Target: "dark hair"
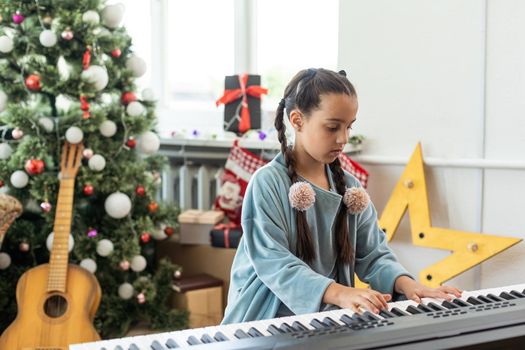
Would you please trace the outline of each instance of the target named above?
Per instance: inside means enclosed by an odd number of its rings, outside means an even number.
[[[292,79],[285,89],[284,96],[276,111],[275,126],[278,133],[278,137],[287,167],[287,171],[292,183],[297,182],[296,161],[292,150],[288,147],[285,133],[284,114],[285,107],[288,115],[292,110],[297,109],[307,116],[314,110],[318,109],[321,101],[321,95],[333,93],[356,96],[356,92],[353,86],[346,77],[344,70],[338,73],[327,69],[310,69],[299,71]],[[349,232],[346,207],[342,204],[337,215],[335,228],[337,256],[338,260],[347,263],[351,263],[353,259],[352,249],[349,239]],[[306,212],[296,210],[297,236],[296,253],[299,258],[308,263],[315,259],[315,255],[310,228],[306,219]],[[329,165],[332,172],[337,192],[343,196],[346,190],[346,185],[343,171],[339,159],[337,159]]]

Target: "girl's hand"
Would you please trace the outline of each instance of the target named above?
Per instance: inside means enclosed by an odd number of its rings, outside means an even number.
[[[361,313],[364,308],[374,313],[379,313],[380,310],[387,309],[387,302],[393,298],[390,294],[383,294],[374,290],[348,287],[337,283],[331,283],[327,289],[323,298],[323,302],[336,305],[342,308],[348,308],[356,312]]]
[[[418,283],[412,279],[407,276],[400,276],[395,283],[395,290],[399,293],[404,294],[408,299],[412,300],[417,303],[421,303],[421,298],[426,297],[445,299],[449,301],[453,299],[452,295],[457,298],[461,296],[462,291],[457,288],[449,286],[444,285],[437,288],[432,288]]]

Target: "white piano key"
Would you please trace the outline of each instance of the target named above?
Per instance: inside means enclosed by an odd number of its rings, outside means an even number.
[[[406,308],[411,305],[417,307],[418,304],[415,302],[411,300],[402,300],[404,301],[400,301],[388,304],[388,310],[390,311],[392,308],[397,307],[397,308],[403,310],[401,311],[406,311]]]

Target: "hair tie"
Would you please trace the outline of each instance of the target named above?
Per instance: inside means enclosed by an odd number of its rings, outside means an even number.
[[[338,73],[343,76],[346,77],[347,75],[345,70],[340,70]]]
[[[286,104],[286,102],[285,98],[282,98],[280,102],[279,103],[279,107],[284,109]]]
[[[315,193],[312,187],[309,183],[304,181],[293,183],[289,190],[289,200],[293,208],[301,211],[305,211],[312,207],[315,202]]]
[[[348,213],[353,214],[358,214],[364,211],[368,207],[370,200],[370,198],[368,194],[363,188],[359,187],[352,187],[347,189],[343,197],[343,201],[347,208]]]

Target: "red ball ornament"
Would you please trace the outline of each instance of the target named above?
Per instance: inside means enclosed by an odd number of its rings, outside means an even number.
[[[158,209],[158,203],[157,203],[153,201],[148,204],[148,210],[151,214],[155,213]]]
[[[83,191],[84,195],[89,196],[91,196],[93,194],[94,190],[93,186],[89,184],[88,184],[84,186]]]
[[[0,188],[4,186],[4,184],[5,184],[3,180],[0,180]]]
[[[32,91],[39,91],[41,88],[40,82],[40,78],[39,76],[35,74],[31,74],[25,79],[25,83],[28,89]]]
[[[164,229],[164,233],[168,236],[172,236],[174,232],[174,228],[172,227],[167,227]]]
[[[138,185],[135,190],[135,193],[139,196],[144,196],[145,194],[145,190],[144,186],[140,185]]]
[[[121,51],[121,50],[117,48],[113,50],[112,50],[111,54],[113,58],[118,58],[120,57],[122,52]]]
[[[136,95],[132,92],[128,91],[129,92],[124,92],[121,97],[121,100],[122,104],[127,105],[132,102],[136,101],[137,99]]]
[[[25,165],[25,169],[29,175],[38,175],[42,173],[44,171],[45,165],[44,161],[39,159],[30,159],[26,161]]]
[[[136,146],[136,140],[133,138],[129,138],[126,143],[126,146],[132,149],[134,149]]]
[[[141,241],[144,243],[148,243],[150,241],[151,237],[149,233],[148,232],[144,232],[141,236]]]

